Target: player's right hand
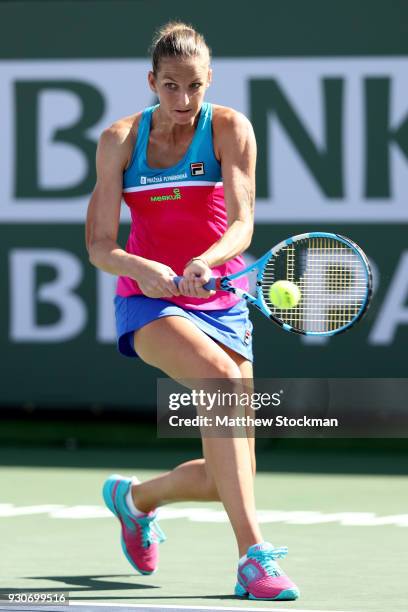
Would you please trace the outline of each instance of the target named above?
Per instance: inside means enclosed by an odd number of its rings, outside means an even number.
[[[140,289],[145,296],[153,298],[163,298],[175,296],[179,296],[181,294],[172,279],[177,275],[169,266],[161,263],[149,260],[145,260],[140,271],[135,279],[138,284]]]

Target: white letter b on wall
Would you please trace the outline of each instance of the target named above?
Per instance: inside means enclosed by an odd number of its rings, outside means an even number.
[[[85,325],[87,316],[85,305],[79,296],[74,293],[82,278],[82,266],[80,261],[73,255],[65,251],[54,249],[15,249],[10,252],[10,280],[11,286],[10,309],[10,336],[13,341],[22,342],[56,342],[70,339],[81,332]],[[58,321],[50,324],[38,324],[36,306],[39,302],[52,304],[58,308],[60,315]],[[56,278],[50,282],[43,283],[36,288],[36,269],[40,266],[52,267],[56,273]]]

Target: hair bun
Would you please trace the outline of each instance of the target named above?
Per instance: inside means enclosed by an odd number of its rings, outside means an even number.
[[[161,27],[155,35],[151,49],[153,72],[157,74],[161,58],[166,57],[178,57],[182,58],[195,57],[204,55],[210,62],[211,52],[205,41],[203,36],[195,30],[193,26],[179,21],[170,21]]]
[[[169,22],[163,29],[163,34],[165,35],[178,30],[189,30],[195,32],[194,28],[190,25],[186,24],[182,22]]]

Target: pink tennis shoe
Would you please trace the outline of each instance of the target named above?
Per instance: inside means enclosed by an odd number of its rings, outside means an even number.
[[[103,497],[106,505],[119,520],[121,524],[121,543],[124,554],[132,566],[140,573],[145,575],[154,573],[158,567],[158,545],[166,539],[156,520],[156,510],[137,517],[130,512],[126,502],[126,496],[132,483],[131,479],[116,475],[112,475],[105,482],[103,488]]]
[[[247,554],[240,559],[238,567],[237,582],[235,589],[235,596],[244,597],[248,596],[249,599],[270,600],[294,600],[298,598],[300,593],[298,588],[277,564],[276,559],[285,557],[288,551],[287,547],[274,548],[272,544],[265,542],[253,545],[249,548]]]

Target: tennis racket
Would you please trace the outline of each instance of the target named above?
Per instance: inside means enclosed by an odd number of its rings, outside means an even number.
[[[203,288],[210,290],[220,290],[233,293],[245,300],[286,331],[307,335],[330,336],[344,332],[349,329],[361,319],[367,310],[372,296],[372,275],[368,259],[359,246],[349,239],[337,234],[322,232],[310,232],[291,237],[279,243],[253,264],[237,273],[222,277],[213,277]],[[296,307],[284,309],[275,307],[269,296],[270,287],[279,280],[287,280],[297,285],[302,294]],[[233,280],[256,272],[256,295],[249,294],[244,290],[233,285]],[[176,285],[182,277],[175,277]]]

